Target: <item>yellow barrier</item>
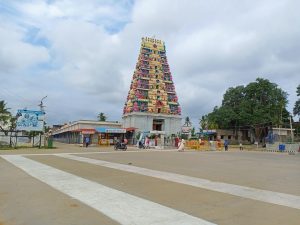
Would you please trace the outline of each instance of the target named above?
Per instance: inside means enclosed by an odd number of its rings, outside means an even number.
[[[98,142],[99,145],[102,146],[110,146],[110,144],[109,139],[100,139]]]
[[[219,150],[219,151],[223,149],[224,148],[224,144],[223,143],[219,141],[215,141],[211,142],[205,140],[200,142],[197,140],[188,140],[190,141],[186,141],[186,147],[189,149],[199,150],[203,151],[214,150]]]

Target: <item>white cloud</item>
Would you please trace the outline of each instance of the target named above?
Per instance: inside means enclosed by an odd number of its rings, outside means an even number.
[[[245,85],[260,76],[270,79],[289,92],[290,111],[296,99],[296,87],[300,82],[299,76],[300,54],[300,23],[297,10],[300,6],[297,1],[289,0],[277,2],[268,0],[260,1],[198,1],[189,1],[184,5],[182,1],[166,0],[145,0],[137,1],[133,4],[129,1],[79,1],[75,5],[74,1],[66,0],[50,2],[34,1],[16,2],[12,5],[21,13],[15,16],[9,27],[0,24],[1,49],[5,49],[9,57],[3,58],[3,50],[0,56],[0,67],[10,69],[11,76],[17,74],[24,83],[33,78],[28,75],[28,68],[46,61],[48,66],[29,71],[36,75],[35,80],[30,83],[41,84],[39,95],[48,94],[49,121],[76,120],[82,118],[95,118],[98,112],[103,111],[113,120],[120,120],[123,104],[126,97],[138,55],[141,37],[155,35],[166,42],[168,60],[184,115],[191,117],[195,124],[202,115],[211,111],[215,105],[219,105],[226,89],[232,86]],[[49,44],[47,48],[23,42],[27,29],[32,26],[38,28],[37,37],[47,40]],[[57,109],[61,112],[59,119],[54,115]],[[30,91],[31,86],[22,87]],[[18,74],[12,69],[18,68]],[[35,98],[32,93],[29,98]]]
[[[0,43],[1,41],[0,50],[0,70],[3,75],[6,71],[8,73],[12,71],[18,72],[26,69],[33,65],[41,63],[46,62],[49,58],[48,52],[46,48],[38,46],[33,46],[29,44],[22,41],[23,35],[22,30],[18,29],[14,27],[4,25],[0,25]]]

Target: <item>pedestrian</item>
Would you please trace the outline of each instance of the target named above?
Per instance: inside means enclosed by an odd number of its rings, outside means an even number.
[[[240,142],[239,146],[240,150],[243,150],[243,146],[241,142]]]
[[[229,140],[228,142],[227,138],[224,142],[225,151],[228,151]]]
[[[90,139],[88,138],[90,137],[86,137],[85,140],[86,149],[88,147]]]
[[[150,148],[150,138],[147,136],[146,135],[145,142],[145,148]]]
[[[178,148],[179,144],[179,139],[176,135],[175,140],[175,147]]]
[[[183,152],[185,148],[185,140],[183,139],[182,138],[179,144],[178,150],[179,152]]]

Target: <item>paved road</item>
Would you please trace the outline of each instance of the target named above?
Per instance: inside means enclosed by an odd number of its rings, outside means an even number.
[[[217,224],[221,225],[232,224],[245,225],[262,224],[299,224],[300,218],[300,155],[291,155],[275,153],[249,152],[179,152],[170,150],[156,151],[136,151],[116,152],[109,148],[101,149],[94,147],[86,149],[77,146],[61,145],[59,149],[51,150],[36,150],[0,151],[0,225],[28,224],[33,225],[64,224],[68,225],[123,224],[133,225],[154,224],[188,224]]]

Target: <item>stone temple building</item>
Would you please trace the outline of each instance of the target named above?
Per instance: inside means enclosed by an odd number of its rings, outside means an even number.
[[[144,37],[142,40],[137,63],[133,75],[130,87],[123,111],[123,126],[136,128],[138,132],[150,133],[157,134],[168,135],[176,134],[181,131],[181,108],[179,104],[178,99],[166,55],[165,43],[163,41],[152,38]]]

